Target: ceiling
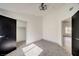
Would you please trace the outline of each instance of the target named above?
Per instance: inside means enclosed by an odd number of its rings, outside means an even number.
[[[64,5],[66,4],[62,4],[58,3],[59,4],[51,3],[46,3],[48,9],[46,10],[48,11],[40,11],[39,9],[40,3],[0,3],[0,8],[10,11],[18,13],[29,14],[39,16],[43,14],[44,13],[48,12],[52,9],[58,9]]]

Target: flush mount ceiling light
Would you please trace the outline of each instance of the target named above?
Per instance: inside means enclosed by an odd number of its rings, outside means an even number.
[[[39,9],[44,11],[47,10],[47,5],[45,3],[41,3],[41,6],[40,4]]]

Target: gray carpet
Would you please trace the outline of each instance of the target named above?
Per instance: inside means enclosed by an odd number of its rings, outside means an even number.
[[[69,55],[63,48],[58,45],[59,44],[53,43],[45,40],[41,40],[37,42],[35,42],[35,44],[44,50],[40,55],[41,56],[69,56]]]
[[[44,40],[40,40],[36,42],[33,43],[35,44],[41,48],[43,49],[43,52],[38,56],[69,56],[69,55],[63,48],[58,45],[59,44],[54,43]],[[22,48],[26,45],[22,45],[20,46],[14,51],[9,54],[6,55],[8,56],[24,56],[24,54],[22,50]]]

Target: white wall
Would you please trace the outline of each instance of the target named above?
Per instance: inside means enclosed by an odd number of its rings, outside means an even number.
[[[27,28],[26,31],[26,43],[28,44],[38,40],[42,39],[42,17],[41,16],[37,16],[26,14],[22,14],[13,12],[6,10],[0,8],[0,15],[3,15],[8,17],[13,18],[17,20],[25,21],[27,23],[26,28]]]
[[[51,9],[51,10],[48,14],[43,17],[43,39],[53,42],[55,42],[59,44],[60,45],[62,45],[61,30],[61,21],[67,19],[65,18],[70,18],[76,11],[77,13],[77,11],[79,7],[79,5],[77,4],[67,4],[63,6],[58,8],[59,9]],[[75,8],[71,11],[69,11],[69,8],[73,6]]]
[[[26,41],[26,28],[24,28],[18,27],[17,30],[17,38],[16,42]]]
[[[42,39],[42,18],[40,17],[30,17],[30,20],[28,20],[27,25],[27,37],[28,35],[27,40],[28,38],[27,43],[28,44],[35,41]]]
[[[26,28],[27,23],[26,22],[21,20],[17,20],[17,27],[21,27]]]
[[[17,23],[17,38],[16,42],[26,41],[26,24],[27,26],[26,22],[18,20]]]

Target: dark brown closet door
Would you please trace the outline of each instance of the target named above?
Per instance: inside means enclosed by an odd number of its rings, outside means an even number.
[[[74,16],[73,14],[72,21],[72,54],[75,56],[79,56],[79,10]]]

